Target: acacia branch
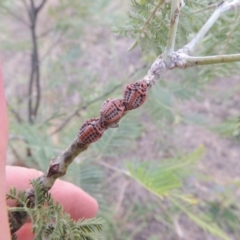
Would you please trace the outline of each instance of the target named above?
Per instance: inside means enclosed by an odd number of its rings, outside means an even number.
[[[178,26],[180,10],[181,6],[180,5],[181,1],[179,0],[172,0],[171,7],[170,25],[170,27],[167,41],[167,45],[165,51],[165,56],[167,61],[171,56],[174,50],[175,42],[176,38],[176,34]]]
[[[186,45],[185,45],[183,49],[184,49],[185,53],[191,55],[195,49],[196,45],[200,42],[209,30],[211,28],[221,15],[223,13],[230,10],[234,10],[236,8],[240,6],[240,0],[234,0],[231,2],[226,2],[224,1],[219,5],[218,6],[214,12],[208,20],[204,25],[193,39]]]
[[[186,62],[184,66],[184,68],[186,68],[196,66],[213,64],[226,63],[235,62],[239,62],[240,60],[240,54],[227,54],[229,55],[224,55],[208,56],[204,57],[198,56],[193,56],[183,55],[182,59]]]

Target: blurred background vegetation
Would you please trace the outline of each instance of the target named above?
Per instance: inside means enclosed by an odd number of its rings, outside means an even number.
[[[239,178],[240,170],[239,165],[240,155],[239,140],[240,132],[238,123],[240,99],[239,64],[229,64],[168,72],[163,79],[155,85],[149,94],[147,102],[140,108],[128,114],[120,121],[120,128],[107,130],[101,140],[91,145],[87,151],[82,153],[70,167],[65,179],[81,187],[97,199],[100,207],[99,216],[105,219],[104,239],[128,240],[225,239],[238,239],[240,232]],[[129,0],[104,0],[86,1],[72,0],[26,1],[0,0],[0,46],[10,125],[8,164],[30,167],[45,171],[51,158],[55,157],[75,138],[82,123],[89,118],[98,116],[101,104],[107,97],[121,97],[125,85],[139,79],[145,75],[155,57],[161,52],[164,41],[164,37],[159,45],[155,40],[155,45],[148,39],[140,38],[139,45],[129,52],[127,50],[135,40],[131,38],[117,36],[113,33],[119,33],[136,37],[137,31],[141,26],[141,15],[149,8],[143,9],[145,2],[152,4],[158,1],[134,1],[135,16]],[[226,53],[231,52],[227,47],[232,46],[232,52],[239,53],[239,47],[225,39],[237,39],[239,23],[239,12],[229,15],[216,24],[216,28],[198,49],[201,54],[221,52]],[[187,5],[181,21],[177,46],[184,45],[210,14],[201,15],[202,22],[194,19],[188,11],[201,9],[209,1],[186,1]],[[42,8],[31,15],[31,2],[35,3],[35,9],[43,3]],[[122,26],[125,22],[129,21],[127,11],[132,11],[129,16],[132,23]],[[193,24],[186,23],[189,17],[193,18]],[[224,41],[225,47],[215,44]],[[151,34],[158,30],[152,28]],[[158,26],[154,21],[152,27]],[[134,30],[128,27],[135,26]],[[231,34],[226,34],[227,29]],[[147,52],[149,45],[151,50]]]

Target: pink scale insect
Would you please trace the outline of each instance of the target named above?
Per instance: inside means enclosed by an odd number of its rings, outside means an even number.
[[[124,99],[116,99],[110,98],[106,100],[105,100],[102,105],[100,111],[101,120],[103,124],[107,127],[116,127],[119,125],[117,124],[124,114],[125,110],[125,106],[123,100]]]
[[[87,120],[81,127],[79,131],[78,138],[78,142],[81,144],[89,144],[96,141],[100,139],[103,134],[105,130],[104,126],[101,124],[100,119],[101,118],[94,118]]]
[[[139,107],[146,101],[147,94],[148,88],[151,86],[144,80],[140,80],[132,84],[130,84],[125,87],[124,94],[124,102],[126,110],[126,111],[135,109]]]

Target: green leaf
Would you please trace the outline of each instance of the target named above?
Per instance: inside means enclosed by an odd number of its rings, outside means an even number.
[[[128,169],[130,173],[130,176],[138,182],[145,188],[154,194],[161,198],[171,193],[172,190],[178,189],[182,187],[182,183],[184,179],[192,174],[192,168],[196,162],[200,159],[204,152],[204,148],[205,147],[201,146],[190,154],[176,159],[166,159],[162,160],[160,164],[155,164],[151,166],[151,163],[147,162],[134,164],[131,162],[128,163]]]

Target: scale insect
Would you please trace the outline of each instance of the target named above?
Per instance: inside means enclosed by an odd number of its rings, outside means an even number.
[[[78,134],[78,140],[80,144],[89,144],[96,141],[100,139],[103,134],[105,130],[105,129],[103,126],[100,121],[100,118],[93,118],[88,120],[81,126],[81,127]]]
[[[125,87],[124,94],[124,102],[126,110],[126,111],[135,109],[139,107],[146,101],[147,93],[149,85],[145,80],[140,80],[135,83],[131,84],[130,84]]]
[[[106,100],[105,100],[102,105],[100,111],[101,121],[107,126],[117,124],[118,122],[122,117],[124,113],[125,109],[125,107],[122,99],[116,99],[110,98]]]

